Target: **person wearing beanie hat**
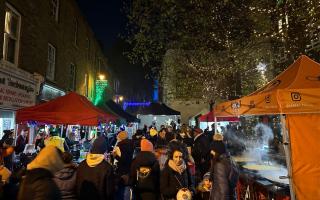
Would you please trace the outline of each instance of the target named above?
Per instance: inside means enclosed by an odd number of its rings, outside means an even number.
[[[140,148],[141,146],[141,151],[146,151],[153,152],[154,148],[153,149],[153,145],[149,140],[145,139],[142,139],[141,142]]]
[[[223,155],[223,154],[227,153],[226,147],[225,143],[221,140],[216,140],[212,142],[211,145],[211,152],[210,152],[214,157],[216,153],[217,154],[218,154],[217,156]]]
[[[113,199],[114,187],[114,182],[113,169],[111,165],[105,160],[104,153],[106,152],[108,145],[105,136],[99,136],[94,142],[92,147],[85,160],[80,163],[77,170],[76,179],[76,188],[78,199]]]
[[[130,194],[128,184],[130,169],[130,167],[132,162],[134,150],[134,141],[128,138],[128,134],[126,131],[122,131],[118,134],[117,138],[118,140],[116,146],[114,147],[113,154],[116,161],[116,175],[121,178],[120,179],[120,180],[117,186],[118,186],[118,190],[116,192],[116,199],[129,199]]]
[[[222,140],[218,140],[220,141],[213,141],[211,147],[211,153],[213,157],[212,159],[211,168],[211,173],[213,173],[213,181],[214,185],[211,190],[211,193],[210,200],[231,199],[235,199],[235,189],[229,178],[233,171],[233,162],[232,162],[228,152],[227,151],[226,146]]]
[[[210,193],[212,186],[211,176],[210,172],[207,172],[203,177],[203,179],[199,184],[197,188],[197,193],[195,199],[204,200],[209,200],[210,198]]]
[[[139,200],[155,200],[159,199],[160,195],[160,191],[159,187],[160,181],[159,182],[160,172],[160,168],[158,160],[153,152],[153,145],[150,141],[146,139],[142,139],[140,143],[141,145],[141,150],[136,156],[132,162],[130,172],[129,180],[129,184],[133,187],[135,198]]]
[[[210,165],[210,143],[207,137],[203,134],[201,129],[197,128],[193,130],[194,138],[193,146],[192,151],[192,156],[194,159],[196,167],[196,184],[197,184],[201,181],[204,174],[208,171],[209,171]]]
[[[20,189],[18,195],[18,200],[46,199],[51,200],[57,199],[61,199],[61,195],[59,190],[52,178],[54,173],[63,168],[63,162],[61,157],[62,153],[60,150],[53,146],[48,146],[43,148],[37,156],[27,167],[27,172],[25,177],[21,184]]]
[[[118,133],[117,138],[118,142],[120,142],[128,138],[128,133],[126,131],[122,131]]]

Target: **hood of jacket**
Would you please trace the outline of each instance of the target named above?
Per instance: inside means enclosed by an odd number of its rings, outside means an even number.
[[[42,149],[36,157],[31,163],[27,165],[27,170],[38,169],[36,168],[41,168],[45,169],[49,171],[53,174],[62,169],[64,165],[60,154],[59,153],[57,148],[53,146],[49,145]]]
[[[76,171],[76,168],[72,166],[67,166],[69,167],[66,167],[59,171],[54,174],[55,178],[57,178],[61,180],[69,180],[73,175]]]
[[[89,153],[87,154],[86,163],[87,163],[89,167],[95,167],[103,161],[105,157],[104,156],[103,154],[95,154]]]

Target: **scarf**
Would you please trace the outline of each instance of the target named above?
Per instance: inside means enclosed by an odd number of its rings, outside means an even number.
[[[86,163],[87,163],[89,167],[94,167],[101,163],[104,159],[104,154],[95,154],[89,153],[87,154]]]
[[[182,164],[178,166],[178,164],[177,166],[173,160],[169,160],[168,164],[170,168],[179,173],[180,174],[182,174],[186,169],[186,165],[184,161],[183,160]]]

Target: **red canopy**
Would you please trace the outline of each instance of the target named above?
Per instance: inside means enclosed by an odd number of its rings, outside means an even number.
[[[16,116],[16,122],[19,123],[30,121],[34,121],[51,124],[75,124],[84,125],[95,126],[102,122],[106,122],[117,119],[117,117],[113,115],[104,112],[98,108],[93,105],[87,98],[78,94],[74,92],[71,92],[66,95],[57,98],[48,102],[38,105],[30,107],[19,109]]]
[[[199,117],[199,121],[202,122],[214,122],[214,118],[215,116],[214,111],[211,111],[206,114]],[[235,122],[239,122],[239,118],[237,117],[217,117],[217,120],[218,122],[223,121]]]

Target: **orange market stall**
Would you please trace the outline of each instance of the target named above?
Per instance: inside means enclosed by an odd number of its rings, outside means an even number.
[[[320,73],[320,64],[303,55],[300,57],[290,66],[269,83],[260,89],[249,95],[239,99],[219,104],[215,108],[215,113],[217,117],[243,116],[248,115],[271,115],[280,114],[282,126],[283,140],[288,170],[288,174],[290,185],[291,199],[320,199],[320,191],[318,187],[320,183],[320,162],[316,159],[320,157],[319,145],[320,145]]]

